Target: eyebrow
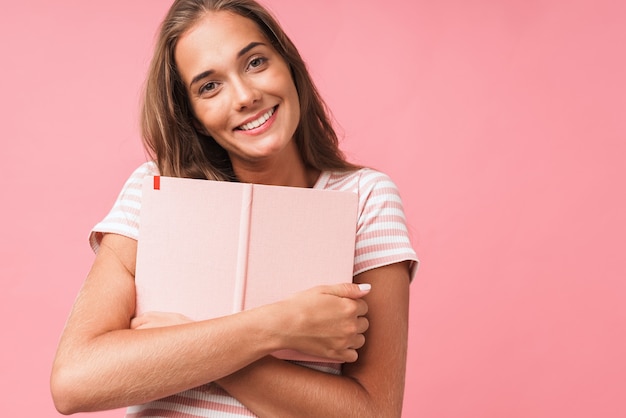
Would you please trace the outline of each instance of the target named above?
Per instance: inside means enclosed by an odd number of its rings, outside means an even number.
[[[265,45],[264,43],[260,42],[252,42],[249,44],[241,50],[239,52],[237,55],[238,58],[240,58],[248,52],[254,48],[261,45]]]
[[[240,58],[248,52],[256,47],[262,45],[266,45],[261,42],[251,42],[237,53],[237,58]],[[189,86],[191,87],[198,82],[214,73],[214,70],[207,70],[195,76],[191,81]]]

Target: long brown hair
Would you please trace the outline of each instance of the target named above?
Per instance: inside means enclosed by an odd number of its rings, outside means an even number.
[[[250,19],[255,22],[273,46],[288,64],[299,96],[300,119],[294,138],[305,166],[321,170],[352,170],[358,167],[347,162],[338,145],[338,139],[331,123],[328,110],[317,90],[297,49],[271,14],[254,0],[175,0],[161,26],[146,83],[141,122],[144,145],[149,154],[156,162],[161,174],[167,176],[237,181],[227,152],[211,138],[197,131],[193,123],[193,117],[186,90],[176,69],[174,54],[178,39],[207,12],[229,11]]]

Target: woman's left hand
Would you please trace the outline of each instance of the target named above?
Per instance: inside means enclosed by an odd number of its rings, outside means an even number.
[[[193,320],[179,313],[167,312],[147,312],[131,319],[130,328],[133,329],[145,329],[162,327],[185,324],[188,323],[193,322]]]

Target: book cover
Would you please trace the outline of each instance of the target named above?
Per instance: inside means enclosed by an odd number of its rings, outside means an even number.
[[[196,320],[215,318],[281,300],[296,292],[318,285],[352,281],[358,198],[355,193],[314,189],[188,179],[158,176],[144,178],[136,269],[137,314],[150,311],[177,312]],[[291,350],[274,354],[280,358],[308,361],[323,361]]]

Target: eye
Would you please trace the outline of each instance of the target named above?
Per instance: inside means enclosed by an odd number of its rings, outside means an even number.
[[[203,85],[202,85],[199,91],[200,94],[209,93],[210,93],[215,90],[218,86],[216,82],[209,82]]]
[[[260,67],[267,62],[267,59],[263,57],[255,57],[249,61],[248,68],[251,69],[255,69]]]

